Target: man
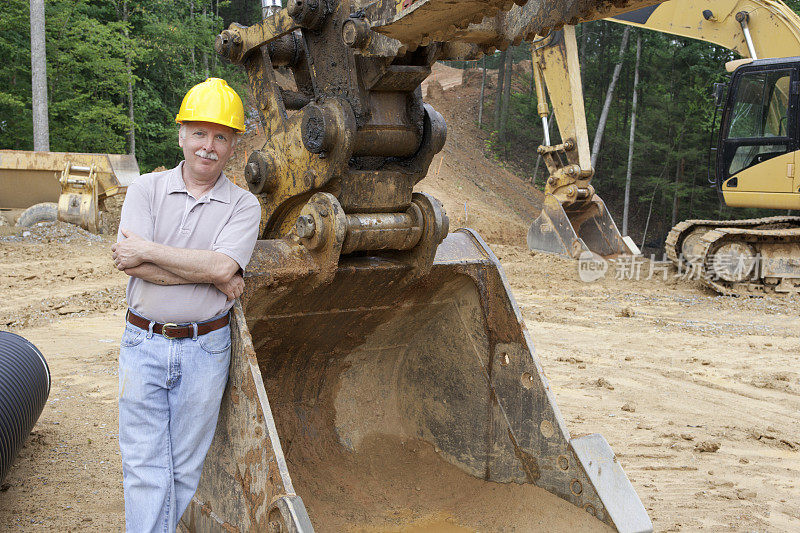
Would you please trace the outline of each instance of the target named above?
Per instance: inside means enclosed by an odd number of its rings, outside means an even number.
[[[221,170],[233,153],[238,132],[244,132],[244,113],[241,99],[223,80],[211,78],[188,91],[176,120],[180,125],[179,140],[185,159],[173,170],[142,175],[129,187],[122,210],[118,241],[111,248],[116,267],[130,276],[127,287],[128,315],[120,349],[119,394],[119,440],[123,465],[126,529],[130,532],[174,531],[197,488],[204,460],[211,443],[228,374],[231,340],[228,312],[244,287],[242,275],[253,251],[260,220],[260,204],[252,194],[232,184]]]

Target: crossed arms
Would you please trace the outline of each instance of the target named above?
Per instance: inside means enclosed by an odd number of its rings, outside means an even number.
[[[121,231],[126,238],[112,245],[112,258],[117,269],[123,271],[128,275],[159,285],[173,285],[197,283],[213,284],[217,289],[224,293],[229,301],[241,296],[245,284],[239,272],[240,268],[237,262],[227,255],[217,251],[177,248],[148,241],[124,227]]]

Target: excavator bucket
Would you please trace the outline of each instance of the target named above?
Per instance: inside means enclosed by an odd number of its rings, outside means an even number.
[[[196,494],[180,523],[189,531],[501,531],[649,531],[653,528],[642,504],[606,441],[598,434],[572,438],[557,407],[497,258],[476,233],[463,229],[451,234],[439,245],[431,271],[420,277],[410,276],[410,268],[402,262],[365,255],[342,257],[331,280],[317,281],[306,258],[283,240],[259,241],[247,273],[245,294],[234,309],[231,371],[217,428]]]
[[[532,222],[527,235],[528,249],[563,255],[578,259],[583,252],[590,251],[601,256],[631,253],[609,213],[603,201],[596,194],[589,202],[567,206],[562,205],[556,197],[548,194],[545,198],[541,214]]]

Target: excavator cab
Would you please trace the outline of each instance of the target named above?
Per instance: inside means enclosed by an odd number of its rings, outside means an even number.
[[[261,236],[245,275],[245,291],[233,311],[230,379],[222,401],[219,421],[196,494],[180,523],[189,531],[267,531],[271,532],[441,530],[651,531],[651,520],[608,444],[600,435],[570,436],[497,259],[478,235],[467,228],[452,232],[440,201],[413,190],[445,143],[446,126],[440,114],[422,101],[420,86],[439,57],[448,57],[443,46],[420,33],[419,24],[450,29],[446,21],[465,22],[504,7],[502,1],[333,2],[293,2],[251,28],[234,24],[217,38],[216,51],[246,70],[267,141],[250,155],[245,170],[247,184],[262,204]],[[274,71],[287,66],[295,84],[280,86]],[[567,21],[585,5],[565,3]]]
[[[800,175],[796,172],[800,134],[797,115],[800,96],[800,57],[752,61],[736,69],[731,78],[721,122],[717,151],[717,186],[719,194],[727,205],[732,206],[796,209],[800,207]]]

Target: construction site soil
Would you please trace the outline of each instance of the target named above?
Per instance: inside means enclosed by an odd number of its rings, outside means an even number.
[[[427,178],[417,187],[443,200],[453,227],[468,226],[477,229],[499,257],[571,435],[602,433],[611,445],[659,531],[800,531],[800,392],[800,300],[796,299],[720,297],[694,281],[683,279],[673,270],[652,272],[649,261],[633,269],[610,268],[604,277],[590,284],[579,280],[576,262],[526,250],[525,230],[538,211],[541,194],[484,155],[484,135],[475,125],[478,85],[460,86],[460,72],[438,67],[427,99],[444,115],[449,127],[447,146],[434,160]],[[0,531],[120,531],[124,525],[121,466],[117,438],[117,358],[125,308],[125,275],[115,270],[109,256],[120,202],[109,202],[108,233],[99,237],[58,221],[24,229],[0,224],[0,328],[18,333],[36,344],[47,358],[52,374],[52,389],[45,410],[0,489]],[[405,492],[407,497],[371,531],[579,531],[585,526],[564,520],[568,504],[531,486],[522,493],[505,485],[483,490],[480,482],[454,469],[431,466],[438,476],[419,479],[402,466],[413,460],[421,473],[439,459],[434,450],[424,443],[386,439],[365,445],[368,468],[383,472],[393,487],[353,486],[347,456],[327,463],[327,476],[339,476],[355,502],[363,490],[382,497]],[[303,495],[312,511],[339,518],[336,524],[318,525],[320,531],[339,531],[364,520],[359,509],[342,507],[341,488],[316,486],[315,495]],[[229,171],[240,183],[243,158],[260,141],[252,137],[240,145]],[[314,487],[314,466],[298,467],[288,464],[303,486]],[[525,521],[534,509],[538,522]],[[487,507],[495,512],[475,517]]]

